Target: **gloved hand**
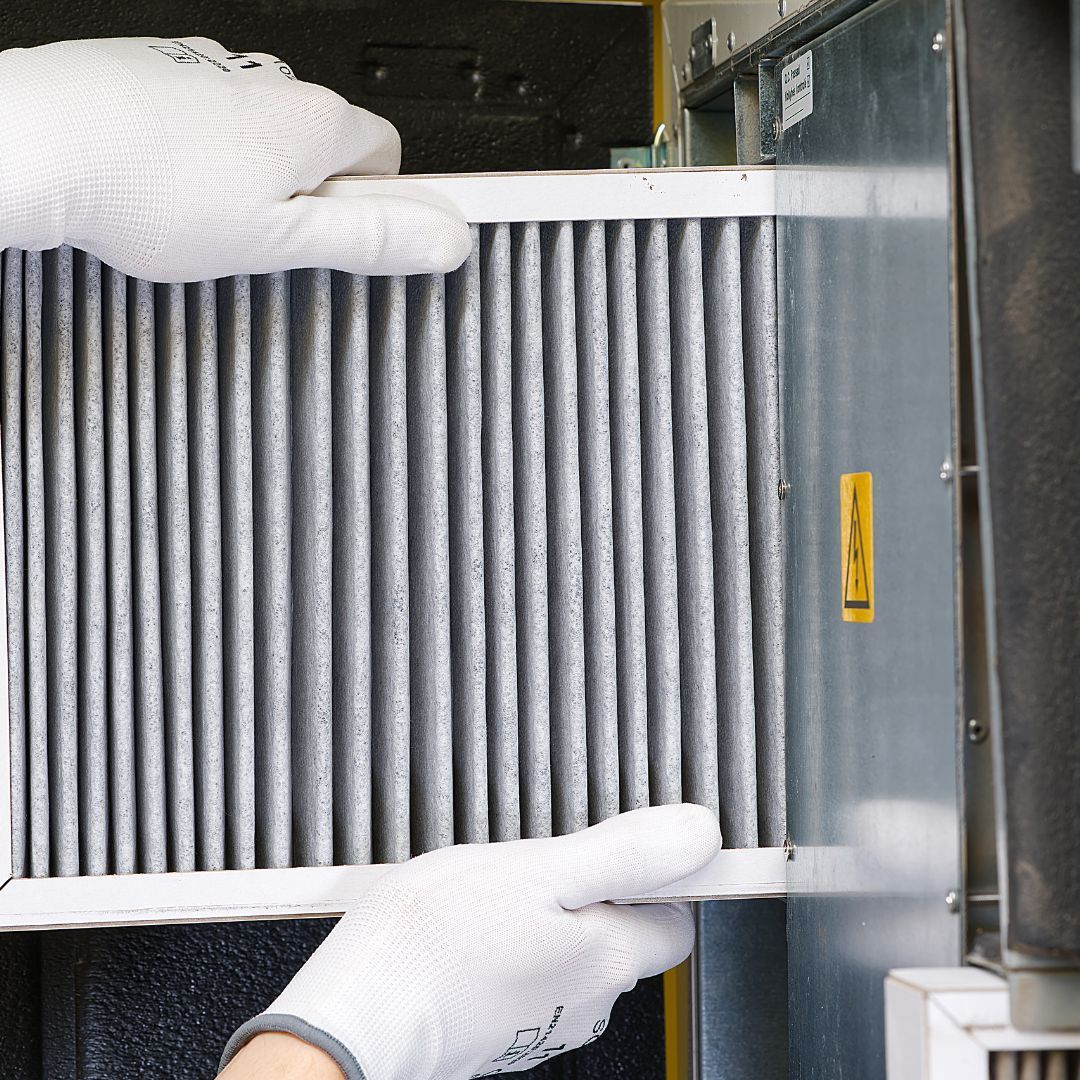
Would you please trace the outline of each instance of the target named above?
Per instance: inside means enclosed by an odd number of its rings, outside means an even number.
[[[326,88],[298,81],[286,64],[265,54],[233,54],[211,40],[134,38],[66,42],[0,53],[0,245],[43,249],[69,242],[130,275],[171,282],[316,266],[369,274],[448,272],[463,262],[470,248],[469,230],[454,212],[409,198],[382,194],[339,200],[308,195],[330,174],[394,174],[400,165],[400,140],[391,123],[352,105]]]
[[[720,847],[720,831],[713,813],[700,806],[674,805],[632,811],[576,834],[557,838],[448,848],[416,858],[387,873],[345,916],[268,1010],[239,1029],[226,1049],[222,1067],[258,1032],[291,1032],[329,1053],[349,1080],[456,1080],[525,1070],[553,1056],[593,1041],[605,1030],[614,1000],[641,978],[667,970],[689,955],[695,927],[687,904],[616,906],[601,901],[655,891],[703,867]]]

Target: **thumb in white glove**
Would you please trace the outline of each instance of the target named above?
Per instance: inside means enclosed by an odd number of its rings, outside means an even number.
[[[469,228],[454,212],[415,199],[382,194],[341,201],[309,195],[329,174],[395,174],[400,165],[400,139],[390,122],[354,106],[326,88],[298,81],[285,63],[264,54],[233,54],[211,40],[133,38],[65,42],[0,53],[0,247],[48,248],[67,242],[134,276],[173,282],[317,266],[367,274],[446,273],[462,263],[470,248]]]
[[[349,1080],[456,1080],[525,1070],[560,1053],[590,1043],[606,1029],[614,1000],[641,978],[659,973],[682,961],[692,949],[695,927],[687,904],[617,905],[602,902],[614,897],[645,895],[704,867],[720,847],[720,831],[712,812],[700,806],[674,805],[632,811],[576,834],[555,838],[447,848],[417,858],[389,872],[345,916],[268,1010],[239,1029],[225,1050],[223,1068],[252,1036],[269,1030],[294,1034],[328,1053]]]

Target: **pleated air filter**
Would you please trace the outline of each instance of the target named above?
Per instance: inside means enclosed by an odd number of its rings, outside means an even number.
[[[710,172],[430,179],[426,192],[455,201],[475,224],[472,257],[454,275],[372,280],[317,269],[175,287],[128,279],[77,251],[4,252],[0,309],[12,880],[0,893],[0,917],[10,926],[334,909],[385,865],[447,844],[564,834],[634,807],[689,799],[719,813],[728,849],[780,848],[785,836],[774,224],[770,172]],[[782,876],[729,862],[735,892],[775,891],[738,875]],[[326,197],[346,196],[402,181],[332,181]]]

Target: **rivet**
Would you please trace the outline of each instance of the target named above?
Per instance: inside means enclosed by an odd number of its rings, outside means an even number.
[[[939,53],[943,50],[945,40],[944,35],[940,30],[933,35],[931,46],[932,52]]]
[[[942,463],[939,470],[939,478],[944,482],[948,483],[953,479],[954,473],[954,468],[951,460],[945,459]]]
[[[947,907],[950,912],[955,913],[959,911],[960,905],[958,892],[954,889],[950,889],[945,895],[945,902]]]
[[[778,482],[777,491],[778,497],[781,501],[785,499],[790,492],[790,485],[786,480],[782,479]]]
[[[973,743],[982,743],[987,738],[987,727],[978,719],[973,717],[968,720],[967,727],[968,739]]]
[[[734,51],[736,39],[733,31],[729,31],[726,40],[729,52]]]

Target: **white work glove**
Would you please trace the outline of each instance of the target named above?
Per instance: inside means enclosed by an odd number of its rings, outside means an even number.
[[[593,1041],[606,1029],[614,1000],[643,977],[658,974],[685,959],[694,944],[694,923],[687,904],[617,906],[602,901],[654,892],[703,867],[720,849],[720,830],[712,812],[700,806],[674,805],[635,810],[576,834],[556,838],[454,847],[424,855],[387,872],[340,922],[268,1010],[243,1026],[229,1041],[222,1067],[258,1032],[289,1032],[328,1052],[349,1080],[457,1080],[526,1070],[551,1057]]]
[[[171,282],[316,266],[366,274],[445,273],[460,265],[471,247],[468,228],[456,213],[414,199],[383,194],[342,200],[309,195],[329,174],[395,174],[400,164],[400,138],[391,123],[352,105],[326,88],[298,81],[286,64],[265,54],[234,54],[208,39],[129,38],[63,42],[0,53],[0,245],[40,250],[68,242],[130,275]]]

